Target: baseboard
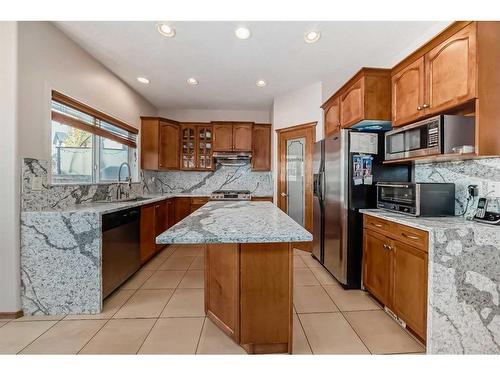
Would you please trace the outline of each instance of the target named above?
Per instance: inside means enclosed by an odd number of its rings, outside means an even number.
[[[0,312],[0,319],[15,319],[19,318],[23,316],[23,312],[24,311],[20,310],[16,312]]]

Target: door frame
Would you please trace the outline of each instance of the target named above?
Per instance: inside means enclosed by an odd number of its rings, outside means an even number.
[[[283,195],[286,190],[286,162],[285,153],[287,140],[297,138],[305,138],[306,142],[305,147],[305,215],[304,219],[305,229],[312,233],[313,227],[313,213],[312,209],[313,205],[313,172],[312,168],[313,156],[313,146],[316,140],[316,128],[317,122],[310,122],[276,130],[278,141],[278,155],[277,201],[277,205],[283,212],[287,213],[286,209],[287,205],[287,197]],[[310,252],[312,251],[313,241],[307,242],[293,243],[293,247]]]

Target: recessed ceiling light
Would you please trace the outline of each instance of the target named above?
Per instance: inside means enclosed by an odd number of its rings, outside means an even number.
[[[137,77],[137,81],[138,81],[144,84],[148,84],[150,83],[149,79],[148,79],[144,77]]]
[[[163,35],[167,37],[174,37],[176,33],[174,28],[166,23],[160,23],[158,24],[157,25],[157,30]]]
[[[235,34],[237,38],[244,40],[249,38],[251,34],[250,30],[248,28],[244,27],[240,27],[235,30]]]
[[[188,84],[191,85],[198,85],[198,83],[199,83],[197,79],[193,78],[188,78],[187,81]]]
[[[261,79],[256,81],[256,86],[261,87],[263,87],[267,85],[266,81]]]
[[[304,37],[306,43],[313,43],[317,42],[320,38],[321,35],[319,31],[310,31],[306,33]]]

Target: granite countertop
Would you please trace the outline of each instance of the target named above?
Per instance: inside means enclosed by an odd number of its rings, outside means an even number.
[[[239,201],[235,202],[225,201],[214,201],[208,203],[160,235],[156,239],[156,244],[164,244],[181,243],[185,244],[206,243],[260,243],[283,242],[295,242],[312,241],[312,235],[272,203],[264,202]]]
[[[475,221],[467,220],[460,216],[430,217],[415,217],[394,212],[378,209],[360,209],[359,212],[365,214],[395,222],[430,232],[436,229],[451,229],[459,227],[464,228],[469,228],[473,229],[477,228],[484,229],[500,230],[499,226],[495,226],[481,223]]]

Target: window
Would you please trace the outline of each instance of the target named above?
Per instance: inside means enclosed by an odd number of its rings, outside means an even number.
[[[114,182],[118,181],[119,168],[125,162],[130,164],[132,175],[136,174],[137,168],[136,139],[138,130],[124,123],[61,94],[53,91],[52,100],[52,182],[59,184]],[[129,170],[125,167],[122,171],[122,177],[128,177]]]

